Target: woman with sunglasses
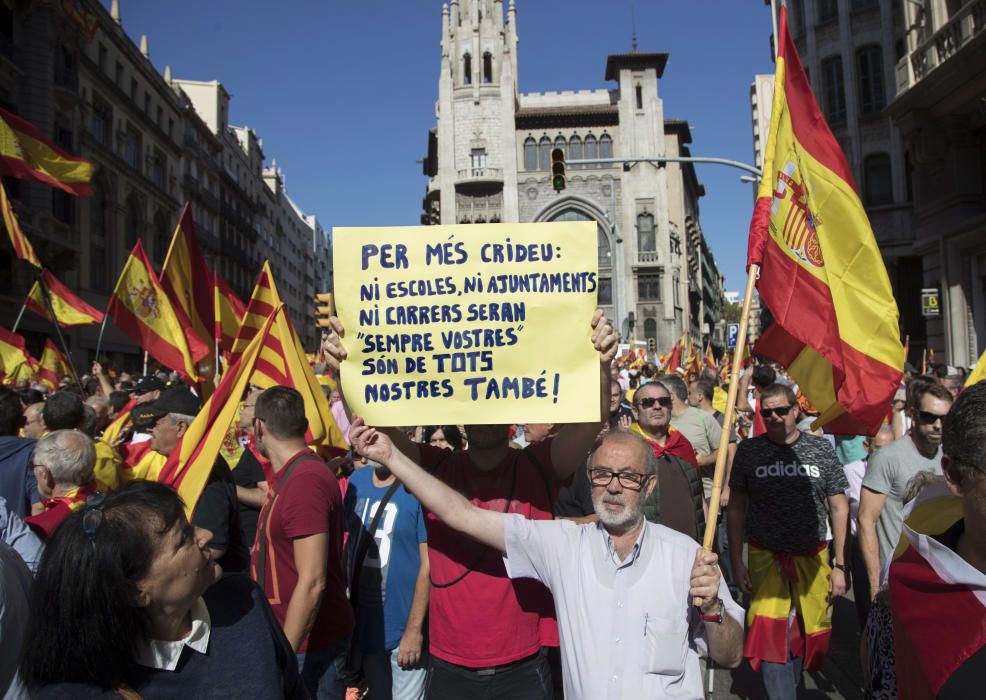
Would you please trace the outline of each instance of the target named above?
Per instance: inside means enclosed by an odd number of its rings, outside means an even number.
[[[210,532],[189,525],[180,499],[171,488],[154,482],[135,481],[111,495],[90,495],[84,508],[70,515],[48,540],[33,590],[20,673],[36,698],[123,697],[131,698],[232,697],[248,694],[258,697],[307,697],[299,681],[295,658],[264,597],[245,574],[223,575],[208,546]]]

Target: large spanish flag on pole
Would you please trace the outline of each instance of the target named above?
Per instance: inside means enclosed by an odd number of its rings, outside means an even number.
[[[203,344],[210,345],[213,337],[213,279],[197,241],[190,204],[186,202],[173,235],[161,272],[161,284],[177,312],[180,307],[179,319],[183,315],[190,321],[191,329]]]
[[[178,317],[147,258],[140,240],[138,240],[122,271],[108,305],[107,312],[119,327],[155,359],[165,366],[176,371],[189,381],[194,383],[196,376],[195,362],[209,353],[209,348],[192,334],[186,335]]]
[[[766,147],[763,175],[750,227],[748,263],[760,265],[759,294],[776,320],[757,342],[756,351],[783,364],[813,405],[822,412],[815,424],[836,433],[873,435],[885,418],[887,407],[901,379],[904,356],[898,330],[898,312],[887,273],[844,155],[819,110],[787,29],[787,9],[780,9],[778,52],[770,130]]]
[[[102,323],[104,314],[87,303],[62,283],[49,270],[43,270],[40,275],[41,280],[48,289],[53,310],[59,326],[64,327],[82,326]],[[40,281],[35,281],[26,298],[24,304],[30,310],[48,320],[52,320],[47,312]]]
[[[42,265],[37,256],[29,240],[20,225],[6,191],[5,187],[0,182],[0,211],[16,257],[20,258],[41,269]]]
[[[57,146],[36,127],[25,120],[0,108],[0,175],[39,181],[78,196],[91,196],[92,190],[90,183],[94,170],[93,164],[83,159],[72,156]]]

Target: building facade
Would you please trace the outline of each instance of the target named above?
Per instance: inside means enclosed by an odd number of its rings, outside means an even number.
[[[894,95],[895,66],[905,51],[905,23],[903,7],[913,0],[789,0],[789,27],[820,108],[846,156],[883,257],[900,312],[901,337],[910,336],[910,361],[919,362],[923,350],[930,344],[939,352],[943,349],[927,333],[921,313],[922,254],[916,243],[911,150],[886,109]],[[759,75],[750,91],[754,109],[754,151],[758,154],[765,144],[771,99]]]
[[[34,124],[64,149],[96,164],[92,198],[77,198],[45,185],[7,178],[4,182],[21,224],[46,268],[95,307],[104,308],[128,253],[139,237],[159,270],[184,202],[191,203],[199,243],[211,268],[219,272],[244,299],[248,297],[265,257],[285,276],[276,277],[299,335],[308,350],[317,343],[312,314],[312,293],[328,288],[327,237],[315,219],[302,214],[281,189],[273,191],[265,174],[262,142],[251,129],[228,124],[229,95],[220,83],[173,79],[169,67],[161,74],[152,66],[147,36],[136,43],[124,31],[119,0],[107,11],[98,0],[73,2],[0,0],[0,106]],[[0,243],[0,325],[11,327],[35,275],[32,267],[15,258],[5,235]],[[101,349],[112,365],[133,369],[140,365],[141,352],[109,322]],[[83,369],[94,357],[99,328],[67,329],[66,334],[76,368]],[[28,312],[18,327],[36,353],[52,329],[48,322]]]
[[[666,119],[657,87],[669,55],[662,53],[634,53],[608,56],[604,79],[617,83],[615,88],[568,92],[520,93],[518,84],[517,9],[511,0],[505,14],[502,0],[454,0],[442,10],[441,70],[439,79],[436,126],[429,131],[424,171],[428,178],[421,219],[423,224],[565,221],[595,221],[597,228],[600,305],[625,336],[655,339],[658,349],[667,349],[684,332],[722,346],[722,280],[700,229],[698,199],[705,193],[690,164],[572,164],[567,167],[567,187],[560,193],[553,191],[549,169],[550,151],[562,147],[568,160],[687,155],[691,136],[686,122]]]
[[[901,2],[907,34],[905,50],[896,63],[895,97],[887,110],[900,132],[910,158],[914,216],[914,249],[922,263],[916,275],[922,287],[939,291],[941,313],[926,319],[929,344],[950,365],[973,366],[986,345],[986,97],[986,0],[926,0],[922,3]]]

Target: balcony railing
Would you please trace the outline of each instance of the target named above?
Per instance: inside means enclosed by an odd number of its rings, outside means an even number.
[[[661,264],[661,256],[659,251],[638,251],[637,256],[637,265],[657,265]]]
[[[899,95],[916,84],[934,69],[946,61],[972,40],[981,34],[986,26],[986,0],[972,0],[959,9],[951,18],[917,46],[910,54],[898,61],[896,68],[897,95]]]
[[[460,182],[469,180],[478,181],[502,181],[503,177],[501,168],[484,167],[472,167],[465,169],[461,169],[457,171],[457,178]]]

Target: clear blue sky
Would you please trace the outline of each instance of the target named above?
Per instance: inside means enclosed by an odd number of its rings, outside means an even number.
[[[230,122],[253,127],[263,139],[265,154],[284,170],[288,192],[304,211],[316,214],[324,226],[417,225],[426,181],[417,162],[425,154],[427,130],[433,126],[440,54],[441,0],[168,0],[120,0],[123,27],[135,42],[147,33],[152,61],[160,72],[169,63],[176,78],[221,81],[232,95]],[[692,153],[753,162],[749,90],[754,74],[771,72],[769,8],[760,0],[636,0],[516,0],[519,38],[519,82],[521,92],[614,87],[603,79],[606,55],[630,51],[633,7],[640,51],[668,52],[671,56],[659,88],[667,118],[687,119],[692,127]],[[740,171],[705,164],[697,172],[708,193],[701,203],[701,223],[729,289],[743,289],[746,233],[752,208],[752,185],[739,182]]]

